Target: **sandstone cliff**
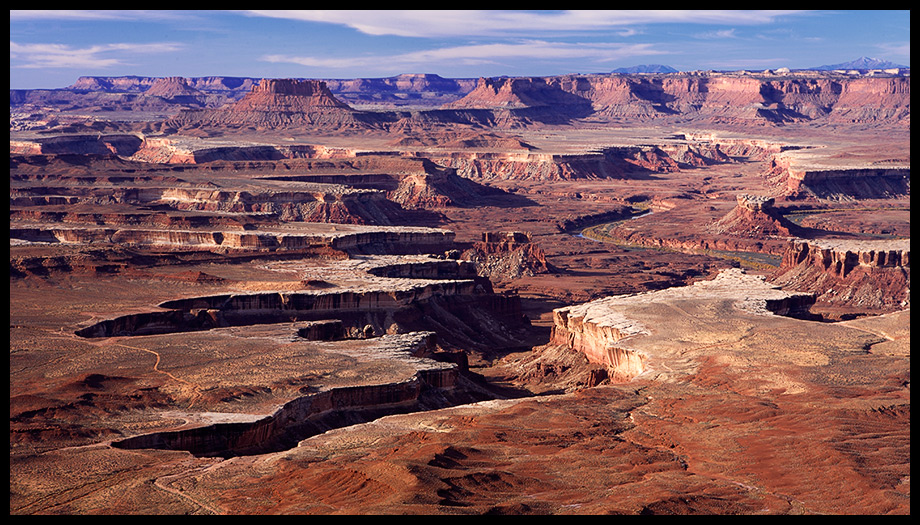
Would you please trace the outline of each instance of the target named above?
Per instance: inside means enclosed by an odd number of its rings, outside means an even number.
[[[327,273],[332,281],[321,287],[311,286],[293,291],[275,290],[253,293],[228,293],[178,299],[160,303],[158,309],[137,313],[129,313],[94,323],[78,330],[76,335],[89,338],[194,332],[224,327],[329,321],[339,323],[337,339],[363,339],[391,334],[430,330],[437,332],[441,346],[475,352],[491,352],[496,349],[520,344],[518,338],[530,323],[522,312],[519,297],[495,293],[489,280],[476,275],[473,262],[421,256],[413,258],[376,255],[338,261]],[[361,246],[351,246],[363,240],[348,236],[336,248],[353,252],[396,254],[422,250],[431,252],[446,245],[425,245],[423,238],[364,239]],[[366,250],[375,244],[377,249]]]
[[[400,381],[344,387],[333,387],[300,396],[285,403],[266,416],[226,417],[230,422],[212,424],[191,429],[152,433],[124,439],[113,443],[115,448],[185,450],[197,456],[232,456],[266,453],[296,446],[298,441],[333,428],[361,422],[387,414],[439,407],[445,395],[430,395],[431,391],[449,391],[458,384],[459,368],[456,364],[440,362],[431,358],[436,343],[432,332],[416,332],[407,334],[385,335],[367,344],[370,350],[396,361],[409,362],[417,371],[413,376]]]
[[[570,118],[599,117],[607,119],[656,120],[677,116],[703,119],[714,123],[773,124],[802,121],[881,123],[909,126],[910,77],[882,77],[850,78],[828,75],[821,78],[760,76],[736,74],[706,75],[684,74],[660,75],[570,75],[524,79],[518,78],[482,79],[476,89],[462,99],[445,107],[454,108],[530,108],[562,105]]]
[[[795,224],[785,218],[773,208],[774,198],[764,196],[743,194],[737,197],[737,206],[716,222],[709,226],[708,230],[713,233],[744,237],[761,240],[767,237],[781,237],[788,238],[794,236],[794,232],[800,230]]]
[[[628,381],[645,372],[649,366],[647,350],[634,343],[635,339],[650,335],[664,328],[645,325],[639,312],[655,312],[657,316],[671,308],[681,309],[681,305],[697,302],[726,302],[731,308],[757,315],[806,315],[807,309],[814,301],[813,294],[788,292],[765,282],[763,277],[749,275],[737,268],[723,271],[712,281],[701,281],[691,285],[644,293],[609,297],[582,304],[557,309],[553,311],[552,339],[547,348],[562,347],[585,355],[589,362],[605,366],[612,381]]]
[[[538,274],[551,272],[551,268],[546,259],[546,255],[543,249],[533,241],[531,235],[524,232],[483,232],[481,242],[473,243],[472,247],[463,253],[463,258],[470,261],[476,266],[478,274],[488,278],[493,281],[515,279],[525,275],[532,276]]]
[[[148,96],[157,96],[175,103],[203,103],[205,98],[203,93],[189,85],[184,77],[168,77],[167,78],[157,79],[145,93]]]
[[[860,199],[883,199],[910,196],[910,166],[877,167],[857,166],[847,167],[811,166],[804,162],[798,162],[794,156],[784,155],[776,155],[771,160],[770,165],[765,175],[771,185],[788,198],[797,199],[849,200]]]
[[[910,239],[902,240],[855,241],[794,241],[790,243],[783,257],[782,264],[771,277],[771,282],[787,288],[816,294],[818,303],[829,306],[844,308],[848,311],[878,313],[910,309]]]
[[[374,124],[374,117],[357,112],[334,97],[324,82],[311,80],[299,81],[288,79],[264,79],[239,101],[213,110],[186,111],[164,122],[165,129],[181,130],[219,128],[239,129],[243,128],[275,130],[296,127],[313,127],[339,129],[357,128],[364,129]]]
[[[246,129],[291,128],[305,125],[326,130],[384,130],[395,134],[470,126],[511,129],[525,126],[571,124],[575,122],[693,122],[730,127],[771,126],[798,123],[855,124],[910,129],[910,77],[901,75],[856,77],[830,72],[810,75],[737,73],[686,73],[635,75],[568,75],[545,77],[480,78],[474,88],[470,79],[445,79],[431,75],[402,75],[385,79],[285,80],[221,77],[169,79],[174,85],[184,81],[183,91],[196,90],[207,95],[206,99],[188,95],[168,97],[154,96],[149,90],[165,80],[151,77],[84,77],[66,90],[10,90],[11,105],[55,105],[76,108],[132,109],[204,106],[218,109],[199,112],[185,111],[161,125],[162,130]],[[345,100],[354,104],[390,106],[390,111],[368,112],[348,108]],[[247,99],[233,111],[230,106]]]
[[[457,170],[458,174],[470,179],[523,180],[627,179],[650,173],[665,173],[678,171],[681,165],[656,145],[639,146],[611,146],[579,154],[462,152],[446,153],[420,151],[415,154],[429,158],[440,164]]]
[[[492,79],[480,78],[475,89],[461,100],[443,106],[444,109],[473,109],[477,108],[506,109],[527,109],[531,111],[521,113],[522,117],[533,119],[552,119],[551,115],[564,118],[577,118],[589,115],[592,111],[591,102],[583,97],[558,88],[552,84],[552,78],[530,77]],[[545,116],[535,112],[533,108],[539,108],[546,112]]]

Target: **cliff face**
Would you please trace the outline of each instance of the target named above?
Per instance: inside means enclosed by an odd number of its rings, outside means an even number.
[[[584,354],[589,362],[605,366],[608,370],[608,376],[615,381],[627,381],[641,374],[645,368],[644,358],[640,353],[617,344],[622,339],[645,332],[643,327],[617,312],[593,313],[589,304],[554,310],[551,345],[565,347]]]
[[[154,246],[162,250],[229,252],[239,251],[270,252],[312,252],[318,249],[333,249],[329,252],[364,254],[383,253],[419,253],[426,250],[436,253],[451,248],[454,234],[447,230],[404,227],[373,227],[366,231],[345,231],[338,233],[320,233],[316,234],[263,231],[213,231],[164,229],[77,226],[23,226],[10,229],[11,239],[35,242],[53,242],[83,244],[119,244],[127,246]],[[343,224],[340,228],[344,230],[348,226]]]
[[[538,245],[533,243],[530,235],[523,232],[487,232],[482,234],[482,241],[474,243],[472,247],[463,253],[463,258],[469,260],[474,264],[479,275],[486,277],[493,281],[518,278],[523,275],[532,275],[551,272],[551,268],[547,262],[544,250]]]
[[[398,203],[388,199],[385,191],[373,189],[354,189],[336,185],[325,184],[302,190],[280,191],[265,191],[221,190],[187,187],[132,188],[128,187],[78,188],[59,188],[60,194],[52,197],[19,192],[11,197],[11,202],[22,206],[45,204],[56,202],[75,204],[121,203],[145,206],[163,206],[177,210],[259,215],[285,221],[355,224],[398,225],[406,222],[406,210]]]
[[[291,127],[308,126],[337,129],[366,128],[372,124],[373,117],[362,115],[334,97],[324,82],[312,80],[300,81],[288,79],[264,79],[245,96],[237,102],[213,110],[188,110],[163,123],[165,129],[249,128],[278,130]]]
[[[313,126],[329,130],[380,129],[403,133],[435,126],[463,125],[511,128],[541,124],[566,124],[579,119],[606,121],[660,121],[674,118],[730,126],[759,126],[803,122],[879,125],[910,129],[910,77],[850,77],[830,73],[807,76],[734,73],[640,75],[569,75],[546,77],[481,78],[473,84],[472,79],[445,79],[432,75],[402,75],[385,79],[283,80],[223,77],[171,79],[168,97],[147,95],[164,80],[151,77],[83,77],[66,90],[10,90],[11,105],[67,103],[73,107],[162,107],[164,101],[186,107],[216,107],[234,99],[242,103],[205,111],[186,111],[164,123],[162,130],[253,127],[259,129]],[[352,110],[343,100],[356,104],[419,105],[438,110],[370,113]],[[208,95],[206,100],[190,95],[189,89]],[[176,89],[182,89],[183,95],[175,97]]]
[[[815,298],[809,294],[784,291],[766,283],[762,277],[747,275],[739,269],[729,269],[722,272],[712,281],[701,281],[688,286],[672,288],[659,291],[608,297],[577,305],[557,309],[553,311],[552,339],[546,349],[563,348],[583,354],[589,362],[606,367],[608,377],[613,381],[629,381],[650,368],[649,353],[653,348],[646,348],[638,341],[667,328],[647,325],[639,320],[646,316],[639,312],[657,312],[649,318],[667,319],[668,315],[659,312],[682,308],[694,303],[729,304],[731,308],[757,315],[804,315]]]
[[[880,199],[910,196],[910,166],[881,168],[858,167],[833,169],[825,168],[812,168],[805,166],[797,166],[791,158],[779,155],[772,159],[766,175],[772,185],[778,188],[782,193],[791,198],[800,199],[848,200],[857,199]]]
[[[475,89],[461,100],[442,106],[446,109],[466,109],[486,107],[491,108],[528,108],[546,106],[552,106],[568,113],[590,111],[590,102],[577,94],[559,88],[553,81],[553,77],[546,78],[538,77],[520,77],[516,78],[489,79],[480,78]]]
[[[216,211],[234,213],[258,213],[275,215],[282,221],[324,222],[351,224],[368,224],[391,225],[399,221],[401,208],[387,199],[384,192],[376,190],[357,190],[338,187],[332,187],[327,190],[254,193],[242,191],[228,191],[175,188],[166,190],[155,201],[185,211]]]
[[[108,135],[83,135],[50,137],[27,141],[10,141],[10,153],[16,155],[66,155],[129,156],[135,154],[144,144],[143,136],[138,134],[110,134]]]
[[[205,98],[203,93],[189,85],[184,77],[168,77],[167,78],[157,79],[145,93],[148,96],[157,96],[172,101],[187,102],[198,101],[203,103]]]
[[[444,155],[419,151],[418,155],[427,157],[442,165],[455,169],[463,177],[473,179],[524,180],[623,179],[646,173],[665,173],[678,171],[681,164],[658,146],[613,146],[582,154],[558,155],[535,153],[466,153],[462,152]],[[675,154],[683,153],[674,148]]]
[[[766,237],[791,237],[798,229],[796,225],[786,219],[773,208],[774,199],[769,197],[748,195],[739,195],[737,199],[738,205],[732,210],[709,228],[709,232],[756,239],[762,239]]]
[[[782,264],[771,277],[771,281],[787,288],[816,294],[818,302],[833,306],[839,306],[873,312],[890,312],[910,308],[910,239],[904,240],[866,241],[797,241],[790,243],[783,257]]]
[[[273,291],[200,296],[164,302],[155,310],[118,316],[79,329],[76,334],[87,338],[195,332],[224,327],[319,321],[338,324],[329,334],[340,333],[335,339],[366,339],[388,334],[401,334],[420,331],[436,331],[442,345],[478,351],[488,351],[520,343],[517,339],[529,323],[522,312],[519,297],[495,294],[489,281],[474,274],[472,262],[421,257],[413,264],[374,263],[378,258],[366,257],[356,263],[339,263],[338,270],[348,272],[355,270],[346,284],[335,284],[296,291]],[[396,250],[384,250],[391,254]]]
[[[375,328],[376,333],[383,333],[387,327],[382,325],[386,313],[427,302],[436,297],[471,295],[477,293],[477,284],[474,280],[456,281],[446,280],[428,283],[397,283],[389,290],[311,291],[307,292],[224,295],[169,301],[160,305],[167,310],[127,315],[104,321],[78,331],[78,335],[85,337],[109,337],[119,335],[138,335],[205,330],[218,327],[290,322],[297,320],[324,320],[334,316],[346,318],[347,322],[343,329],[348,334],[363,333],[369,319],[380,316],[380,323]],[[352,319],[351,313],[363,314]]]
[[[414,333],[383,336],[370,343],[376,351],[395,360],[411,361],[418,370],[413,377],[396,382],[345,387],[335,387],[301,396],[285,403],[268,416],[247,422],[219,423],[186,430],[153,433],[126,439],[112,443],[115,448],[186,450],[197,456],[231,456],[264,453],[294,447],[298,441],[330,429],[361,422],[388,414],[437,407],[456,384],[459,376],[459,368],[456,364],[439,362],[430,358],[435,344],[434,334],[429,332]],[[425,393],[437,388],[439,395],[429,396]]]
[[[253,87],[249,94],[234,105],[234,110],[239,112],[254,111],[300,112],[323,108],[329,108],[350,109],[348,105],[336,99],[323,81],[298,81],[290,79],[263,79],[258,85]]]
[[[445,107],[456,108],[534,107],[552,105],[562,105],[574,109],[588,103],[594,116],[650,120],[678,115],[703,118],[715,122],[755,122],[779,124],[786,122],[824,119],[833,122],[856,122],[909,124],[910,77],[882,78],[784,78],[743,75],[644,75],[638,76],[616,75],[570,75],[533,79],[481,79],[476,89],[462,99]],[[572,116],[583,116],[575,110]]]

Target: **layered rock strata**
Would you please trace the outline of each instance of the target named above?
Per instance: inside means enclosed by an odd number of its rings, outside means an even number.
[[[455,364],[436,361],[428,357],[434,348],[434,334],[428,331],[399,335],[385,335],[373,341],[367,341],[361,354],[376,353],[378,358],[405,361],[418,371],[411,377],[401,381],[345,387],[330,387],[286,402],[267,416],[227,417],[231,422],[221,422],[192,429],[152,433],[113,442],[112,446],[125,449],[153,449],[186,450],[197,456],[233,456],[259,454],[291,448],[301,440],[337,427],[348,425],[390,414],[413,411],[436,406],[439,402],[432,399],[426,407],[425,390],[451,390],[458,382],[458,368]],[[254,421],[239,421],[247,418]]]
[[[10,155],[100,155],[104,156],[115,155],[130,156],[139,150],[145,142],[143,134],[125,134],[66,135],[48,137],[42,137],[29,140],[10,140]]]
[[[206,95],[200,91],[189,85],[186,79],[182,77],[169,77],[156,80],[145,93],[146,96],[154,96],[162,98],[167,101],[174,104],[181,104],[193,106],[204,106],[207,101]]]
[[[816,199],[840,201],[851,201],[859,199],[885,199],[910,197],[910,166],[877,167],[857,166],[847,167],[813,166],[797,161],[794,156],[778,155],[772,159],[766,175],[772,185],[789,199]]]
[[[50,184],[43,166],[66,167],[70,157],[63,155],[28,155],[11,157],[11,177],[17,181],[11,188],[11,204],[17,208],[61,204],[129,204],[147,209],[167,207],[177,210],[261,215],[284,221],[325,222],[390,225],[424,221],[430,224],[439,222],[437,212],[425,213],[421,211],[452,206],[465,206],[479,202],[483,197],[508,198],[508,193],[459,176],[454,170],[438,166],[428,159],[381,155],[341,157],[326,150],[312,158],[297,158],[279,168],[272,155],[245,159],[242,164],[225,158],[203,167],[196,165],[174,169],[164,164],[148,169],[163,172],[162,176],[136,177],[135,172],[147,166],[115,157],[98,158],[99,170],[55,176],[56,184]],[[175,175],[186,170],[193,173],[199,169],[210,175],[203,182],[189,183]],[[236,177],[241,168],[250,169],[259,180],[257,184]],[[267,176],[259,170],[269,170]],[[229,177],[219,177],[228,171]]]
[[[409,81],[402,84],[440,84],[449,99],[467,93],[435,110],[370,112],[354,110],[336,98],[324,81],[285,79],[238,79],[215,90],[225,95],[251,88],[241,100],[213,109],[187,110],[157,126],[164,131],[198,132],[203,130],[294,129],[309,126],[328,131],[369,130],[399,132],[464,125],[511,129],[536,125],[570,124],[580,120],[611,122],[658,122],[694,120],[705,123],[741,127],[815,122],[893,126],[902,129],[909,125],[910,76],[894,75],[855,78],[833,73],[791,75],[701,72],[646,75],[567,75],[548,77],[526,77],[480,78],[472,91],[456,82]],[[96,82],[89,78],[79,86],[91,89],[110,89],[117,83],[137,93],[122,93],[116,106],[140,109],[156,102],[162,110],[165,98],[142,94],[155,80],[120,79]],[[356,90],[380,88],[381,94],[356,96],[361,102],[395,101],[387,82],[365,82]],[[11,105],[47,101],[50,95],[20,90],[11,93]],[[112,107],[111,101],[88,102],[86,91],[66,91],[76,107],[99,106]],[[187,87],[202,90],[222,84],[218,79],[211,87],[207,81],[193,81]],[[344,84],[340,81],[332,82],[342,94]],[[441,95],[429,96],[428,101],[442,101]],[[424,104],[425,96],[414,97]]]
[[[910,308],[910,239],[898,240],[851,241],[835,240],[797,240],[789,243],[781,265],[771,277],[771,281],[787,288],[814,293],[820,303],[873,312],[889,312]]]
[[[890,124],[909,122],[910,77],[855,78],[827,74],[822,78],[778,78],[772,75],[728,74],[666,74],[662,75],[568,75],[553,77],[482,79],[474,90],[464,98],[447,106],[451,108],[546,108],[560,107],[576,109],[562,112],[573,118],[586,117],[640,121],[663,120],[676,116],[702,118],[714,123],[745,124],[760,122],[769,124],[821,120],[836,122],[884,122]]]
[[[446,155],[428,152],[417,152],[416,155],[428,157],[442,165],[455,169],[462,176],[473,179],[496,180],[558,180],[597,179],[628,179],[638,174],[674,172],[680,170],[680,164],[659,147],[654,145],[641,146],[610,146],[594,151],[577,154],[528,153],[499,153],[459,152]]]
[[[135,314],[131,314],[100,322],[78,331],[78,335],[85,337],[105,337],[204,330],[219,327],[295,322],[312,318],[321,319],[338,314],[343,316],[356,312],[369,316],[376,311],[383,314],[438,297],[465,296],[477,293],[477,283],[473,281],[439,281],[434,283],[402,282],[390,286],[390,290],[365,287],[357,287],[347,290],[291,292],[274,292],[225,295],[169,301],[159,305],[166,310]],[[345,331],[355,337],[364,333],[365,324],[350,327]],[[384,326],[381,318],[377,326]]]
[[[641,312],[680,307],[681,303],[689,303],[719,301],[727,302],[731,308],[757,315],[802,315],[815,300],[812,294],[787,292],[765,282],[764,277],[749,275],[738,269],[723,270],[712,281],[701,281],[689,286],[644,293],[609,297],[574,306],[555,309],[553,313],[553,326],[550,346],[561,347],[584,354],[589,362],[607,367],[609,377],[614,381],[628,381],[644,373],[655,358],[656,350],[640,342],[642,336],[651,336],[664,327],[650,326]]]
[[[534,243],[532,237],[528,232],[483,232],[481,241],[473,244],[471,248],[463,252],[462,257],[472,262],[475,266],[479,275],[487,277],[494,281],[499,280],[515,279],[525,275],[532,276],[538,274],[551,272],[551,268],[546,259],[545,251],[538,244]]]
[[[130,228],[78,227],[18,224],[10,229],[11,238],[31,242],[51,242],[77,244],[91,244],[95,243],[146,246],[187,250],[202,250],[282,252],[326,247],[349,253],[398,253],[409,249],[413,253],[429,253],[443,251],[453,245],[454,233],[448,230],[419,227],[359,227],[355,225],[318,226],[313,225],[300,231],[296,228],[272,231],[220,231]]]
[[[512,331],[527,325],[518,297],[495,294],[490,281],[476,275],[474,264],[469,261],[418,256],[416,260],[402,256],[361,256],[337,263],[338,271],[326,270],[321,274],[326,286],[289,291],[283,289],[254,293],[232,293],[172,300],[160,304],[157,310],[128,314],[97,322],[78,330],[76,335],[89,338],[159,334],[208,330],[224,327],[262,325],[281,323],[307,323],[304,332],[309,338],[324,333],[341,335],[335,338],[362,339],[388,333],[401,333],[438,327],[440,339],[449,344],[461,341],[469,348],[481,346],[483,341],[499,345],[513,338]],[[311,268],[310,273],[317,277],[317,271]]]
[[[737,206],[731,211],[708,228],[711,232],[718,234],[724,234],[762,240],[766,237],[781,237],[788,238],[794,236],[794,231],[798,231],[796,225],[782,216],[774,207],[775,199],[767,196],[759,195],[742,194],[737,197]]]
[[[376,118],[371,114],[365,114],[354,110],[334,97],[324,82],[315,80],[273,79],[264,79],[244,97],[235,103],[215,109],[197,110],[187,110],[163,123],[164,130],[208,129],[212,128],[235,129],[247,128],[267,130],[308,127],[343,129],[366,129],[375,125]]]

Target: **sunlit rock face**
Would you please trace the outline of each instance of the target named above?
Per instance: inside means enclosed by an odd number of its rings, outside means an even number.
[[[765,282],[763,277],[746,274],[737,268],[722,271],[714,280],[698,282],[692,285],[645,293],[609,297],[577,305],[554,310],[551,346],[562,346],[583,353],[589,362],[606,366],[611,380],[628,381],[646,371],[649,355],[632,343],[636,337],[651,334],[661,327],[648,326],[637,312],[646,307],[657,304],[675,304],[688,301],[729,301],[736,309],[760,315],[791,315],[805,310],[814,299],[808,294],[787,292]]]
[[[772,277],[772,282],[788,288],[815,293],[819,302],[840,306],[858,307],[887,312],[910,308],[910,239],[897,240],[850,241],[836,240],[795,241],[789,244],[781,265]]]

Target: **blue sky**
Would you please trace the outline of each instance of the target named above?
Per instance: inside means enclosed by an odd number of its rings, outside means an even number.
[[[910,11],[586,11],[397,11],[217,11],[69,11],[10,11],[10,88],[57,88],[69,86],[80,76],[222,76],[317,78],[387,77],[403,73],[432,73],[451,78],[559,75],[569,73],[596,73],[639,64],[666,64],[679,70],[803,68],[839,63],[865,56],[910,65]]]

